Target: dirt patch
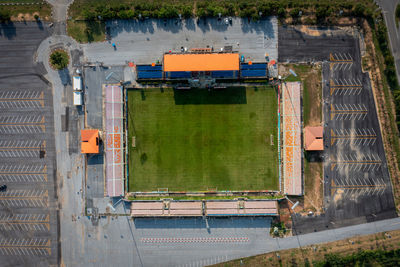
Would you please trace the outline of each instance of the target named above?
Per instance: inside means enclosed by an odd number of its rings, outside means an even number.
[[[305,192],[303,208],[302,213],[308,214],[311,211],[317,215],[322,213],[323,201],[323,169],[322,162],[307,162],[306,158],[304,176]]]
[[[308,35],[313,36],[319,36],[321,35],[321,31],[316,29],[314,28],[316,27],[305,26],[307,25],[302,25],[298,27],[298,30]]]
[[[400,230],[362,236],[356,236],[352,238],[321,244],[308,246],[297,249],[284,250],[260,255],[219,264],[213,266],[229,266],[233,267],[238,266],[249,266],[253,267],[264,266],[312,266],[312,261],[319,261],[323,260],[325,255],[330,253],[343,255],[347,255],[361,251],[368,250],[389,250],[398,249],[400,246]]]
[[[367,50],[363,59],[363,70],[369,72],[373,92],[376,104],[376,106],[384,147],[386,153],[387,165],[390,171],[397,211],[400,207],[400,174],[397,158],[398,156],[393,148],[393,143],[392,138],[396,138],[399,134],[397,128],[392,126],[393,121],[392,114],[396,114],[393,100],[391,94],[387,97],[385,97],[384,86],[382,80],[381,73],[379,68],[380,64],[384,60],[377,56],[372,36],[372,32],[371,29],[365,20],[362,24],[365,43]],[[391,110],[391,115],[388,111]]]
[[[35,16],[35,15],[40,16],[40,13],[38,12],[35,12],[31,13],[18,13],[18,15],[14,16],[11,17],[11,20],[17,22],[34,21],[36,21]],[[40,17],[40,19],[45,21],[49,21],[50,17],[46,16],[44,17]]]
[[[303,85],[304,83],[303,90],[303,103],[305,103],[304,107],[305,107],[304,113],[308,112],[304,114],[305,120],[305,126],[320,126],[322,122],[322,93],[321,74],[321,70],[318,68],[313,68],[303,80]]]

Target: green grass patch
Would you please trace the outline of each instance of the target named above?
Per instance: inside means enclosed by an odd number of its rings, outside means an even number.
[[[159,188],[167,188],[171,191],[201,191],[210,189],[225,190],[278,190],[277,125],[277,98],[275,90],[271,87],[240,87],[230,88],[219,91],[195,90],[182,91],[154,88],[141,91],[132,89],[128,94],[129,191],[153,191]],[[132,136],[135,136],[136,148],[132,147]],[[271,146],[271,134],[274,138]]]
[[[400,4],[398,4],[396,8],[395,14],[396,26],[399,27],[400,15]]]
[[[68,34],[77,41],[81,43],[85,43],[96,42],[105,40],[105,23],[100,21],[79,21],[69,20],[67,23]]]

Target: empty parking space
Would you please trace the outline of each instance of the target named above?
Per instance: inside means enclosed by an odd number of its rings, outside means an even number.
[[[6,230],[6,231],[22,229],[26,231],[37,231],[44,232],[50,230],[50,218],[49,214],[11,214],[13,215],[7,214],[2,214],[0,217],[0,230]]]
[[[51,240],[49,239],[38,238],[28,239],[22,239],[12,238],[10,239],[0,239],[0,255],[11,256],[51,256]]]

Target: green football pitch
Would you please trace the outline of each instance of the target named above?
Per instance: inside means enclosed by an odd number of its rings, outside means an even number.
[[[128,91],[128,136],[129,158],[129,192],[148,191],[157,191],[160,187],[171,191],[240,190],[278,190],[277,101],[277,95],[274,88],[261,86],[259,87],[238,87],[209,91],[204,89],[178,90],[158,88]]]

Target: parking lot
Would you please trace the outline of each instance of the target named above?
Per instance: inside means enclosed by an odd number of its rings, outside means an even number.
[[[360,50],[358,39],[340,30],[334,32],[331,28],[328,34],[321,31],[319,36],[310,36],[296,29],[281,27],[280,32],[279,56],[281,60],[291,62],[306,62],[323,61],[322,77],[323,97],[324,144],[324,212],[321,216],[302,217],[298,215],[294,216],[295,233],[299,234],[384,219],[396,216],[391,186],[381,134],[369,77],[366,73],[362,73]],[[286,47],[290,52],[284,51]]]
[[[55,189],[55,154],[53,130],[52,95],[51,89],[47,81],[42,76],[44,67],[33,65],[33,58],[37,47],[43,39],[50,35],[46,25],[34,23],[11,23],[0,25],[0,157],[0,183],[7,186],[6,191],[0,193],[0,257],[2,264],[7,266],[30,265],[57,265],[58,259],[58,234],[57,201]]]
[[[138,64],[149,64],[158,60],[161,62],[163,53],[170,51],[168,50],[180,51],[182,46],[188,48],[186,49],[212,47],[215,51],[219,51],[225,46],[232,46],[233,51],[238,51],[245,56],[247,60],[251,60],[254,62],[264,62],[266,52],[271,59],[277,59],[277,53],[278,49],[277,44],[277,33],[278,23],[276,18],[271,17],[257,21],[238,18],[233,18],[232,24],[225,24],[223,20],[219,20],[215,18],[200,19],[198,22],[194,19],[176,20],[147,19],[143,21],[137,21],[133,20],[127,21],[109,21],[107,25],[110,40],[106,42],[101,42],[83,45],[87,62],[102,62],[106,65],[121,65],[128,61],[133,61]],[[112,43],[116,43],[116,49],[113,48]]]

